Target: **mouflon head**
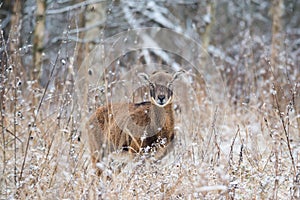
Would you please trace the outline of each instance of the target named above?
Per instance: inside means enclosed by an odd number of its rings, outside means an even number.
[[[171,103],[173,99],[173,82],[178,78],[180,74],[184,72],[185,71],[181,70],[177,72],[176,72],[172,75],[166,72],[162,71],[155,72],[149,76],[148,75],[144,73],[140,73],[139,76],[145,80],[146,80],[149,85],[150,95],[151,102],[156,105],[160,107],[163,107]]]

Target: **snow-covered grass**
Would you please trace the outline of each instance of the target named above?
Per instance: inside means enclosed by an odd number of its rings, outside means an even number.
[[[201,104],[196,116],[184,111],[176,112],[177,121],[176,128],[177,133],[174,147],[162,160],[154,161],[138,156],[128,161],[126,165],[114,157],[111,162],[103,163],[107,165],[102,177],[97,177],[92,169],[84,131],[80,131],[81,121],[75,113],[73,107],[72,90],[66,86],[60,91],[54,90],[46,90],[35,83],[26,82],[20,78],[23,72],[19,72],[13,67],[2,70],[1,116],[0,161],[0,199],[7,199],[123,199],[228,199],[299,199],[300,187],[300,130],[298,125],[299,113],[296,104],[299,100],[299,85],[287,88],[294,92],[294,105],[292,99],[292,93],[285,94],[285,101],[281,100],[279,89],[274,88],[259,97],[252,96],[249,103],[238,103],[234,105],[225,99],[219,107],[208,107]],[[197,121],[201,122],[198,128],[193,127]]]
[[[151,1],[138,3],[134,1],[112,1],[113,4],[120,2],[120,9],[113,10],[118,6],[108,7],[107,22],[103,23],[98,17],[86,22],[86,28],[78,30],[82,19],[75,19],[76,28],[70,24],[67,31],[59,30],[62,26],[51,23],[44,28],[63,33],[62,41],[74,56],[68,53],[63,59],[59,53],[55,63],[50,63],[43,77],[50,75],[49,80],[43,80],[44,88],[38,83],[36,71],[29,64],[34,52],[35,41],[41,42],[53,39],[50,31],[42,37],[30,36],[38,32],[30,29],[37,21],[25,13],[17,13],[23,10],[34,9],[30,3],[19,11],[13,11],[11,28],[6,39],[1,28],[0,35],[0,199],[300,199],[300,100],[299,29],[297,25],[297,1],[286,1],[284,6],[273,5],[279,9],[285,9],[285,14],[272,11],[272,4],[268,1],[259,2],[255,1],[207,1],[193,5],[192,1],[186,1],[187,5],[180,0],[176,6],[172,1]],[[118,74],[108,81],[114,81],[114,77],[122,77],[127,70],[134,65],[156,61],[161,65],[165,62],[177,71],[182,67],[191,73],[185,86],[175,93],[176,135],[173,147],[165,157],[157,161],[139,155],[132,157],[122,154],[112,154],[97,166],[105,168],[102,176],[98,177],[91,165],[90,155],[85,130],[81,128],[86,120],[81,115],[74,92],[75,66],[82,58],[75,57],[88,57],[81,46],[93,46],[88,41],[98,42],[98,35],[109,35],[122,30],[126,31],[125,41],[117,37],[107,49],[123,55],[123,62],[114,61],[112,69],[107,70],[110,74]],[[190,65],[198,65],[198,53],[193,47],[181,42],[183,38],[163,34],[155,41],[149,37],[143,38],[153,49],[146,48],[135,52],[133,47],[125,56],[122,47],[115,44],[119,41],[130,44],[130,36],[134,38],[133,43],[138,42],[134,34],[129,34],[136,28],[153,26],[170,28],[180,33],[191,33],[196,40],[200,39],[214,62],[210,63],[197,75]],[[212,96],[221,103],[216,107],[206,95],[204,77],[216,74],[204,71],[212,69],[221,74],[227,92],[225,96]],[[105,97],[101,88],[90,95],[92,103],[88,109],[94,110]],[[187,57],[175,55],[166,49],[160,49],[160,43],[169,43],[183,47],[174,49]],[[107,9],[93,6],[86,9],[88,19],[99,11],[105,13]],[[82,39],[78,36],[93,27],[105,26],[109,31],[99,30],[88,34]],[[57,78],[51,72],[60,71],[59,61],[62,66],[64,77]],[[1,21],[2,29],[10,16],[3,9],[1,15],[7,15],[6,19]],[[51,54],[42,53],[38,47],[37,53],[47,57],[54,55],[55,50],[51,49]],[[50,15],[61,10],[50,7],[46,11]],[[88,2],[107,2],[98,0],[77,3],[75,7]],[[210,88],[219,89],[224,86],[216,84]],[[69,44],[69,39],[78,42],[75,46]],[[98,72],[92,70],[88,73],[98,76]],[[105,59],[96,53],[95,59]],[[286,18],[280,23],[277,17]],[[71,11],[70,7],[61,7],[65,10]],[[192,64],[189,58],[197,60]],[[26,28],[28,21],[33,24]],[[48,43],[44,48],[51,48]],[[22,58],[27,64],[22,65]],[[65,78],[65,83],[58,82]],[[89,60],[91,65],[97,63]],[[197,54],[191,57],[189,53]],[[79,105],[85,108],[89,106]]]

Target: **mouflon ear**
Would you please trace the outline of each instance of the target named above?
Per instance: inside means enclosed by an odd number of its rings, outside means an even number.
[[[182,69],[174,73],[172,79],[168,84],[168,86],[171,86],[175,80],[179,78],[181,74],[185,73],[186,71]]]
[[[140,78],[144,81],[148,82],[149,83],[150,82],[149,77],[146,73],[140,73],[138,74],[139,78]]]

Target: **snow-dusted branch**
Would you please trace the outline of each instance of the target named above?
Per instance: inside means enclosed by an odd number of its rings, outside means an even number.
[[[51,40],[51,43],[55,43],[59,41],[66,41],[64,40],[72,41],[80,43],[89,43],[96,44],[100,43],[100,39],[99,38],[89,39],[84,39],[72,36],[64,37],[58,36],[60,37],[56,37]]]
[[[180,65],[176,62],[160,47],[158,43],[149,36],[144,34],[140,36],[142,39],[146,47],[150,45],[156,47],[152,49],[146,49],[142,52],[144,56],[148,57],[148,53],[145,51],[150,51],[154,53],[155,55],[159,57],[165,62],[169,64],[174,70],[178,70],[180,69]],[[129,7],[131,7],[134,5],[128,5],[124,4],[122,7],[125,17],[125,18],[132,28],[138,28],[141,26],[140,25],[136,19],[134,17]],[[149,62],[150,62],[150,59],[149,58],[145,58],[146,63]],[[167,21],[162,22],[161,20],[162,23],[167,24],[165,23],[169,24],[169,22]]]
[[[106,2],[106,0],[90,0],[86,1],[72,5],[73,6],[69,6],[58,9],[47,10],[46,13],[46,14],[50,15],[53,14],[57,14],[66,12],[76,9],[87,6],[91,4],[102,3],[102,2]]]
[[[83,28],[79,28],[70,30],[69,33],[70,34],[74,34],[82,32],[85,32],[90,30],[94,28],[103,26],[105,24],[105,20],[103,20],[98,22],[97,22],[91,25],[87,26]]]
[[[5,28],[10,21],[11,16],[9,12],[2,10],[0,10],[0,14],[3,15],[5,15],[5,18],[0,20],[0,27],[1,29]]]

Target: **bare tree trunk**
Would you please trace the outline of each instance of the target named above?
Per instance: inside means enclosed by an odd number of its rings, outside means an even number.
[[[21,5],[22,5],[20,0],[15,0],[17,1],[11,2],[13,13],[11,17],[10,26],[9,47],[10,51],[14,51],[18,50],[20,45],[19,40],[19,36],[20,30],[19,32],[20,26],[20,19],[22,18],[21,9]],[[11,54],[12,57],[15,54]]]
[[[103,36],[104,28],[106,17],[106,4],[104,3],[95,3],[88,6],[87,7],[83,16],[82,14],[81,24],[83,28],[84,26],[85,31],[80,32],[78,36],[80,37],[78,38],[84,38],[84,41],[90,41],[88,42],[84,42],[81,44],[79,46],[78,52],[76,60],[79,66],[81,64],[86,56],[95,46],[98,40],[99,42],[102,36],[103,39]]]
[[[31,73],[31,78],[34,80],[38,79],[41,70],[42,54],[44,46],[44,42],[45,28],[45,17],[46,5],[46,1],[42,0],[36,0],[36,6],[37,6],[34,32],[33,47],[33,55],[34,69]]]
[[[208,51],[208,47],[210,43],[211,39],[212,28],[213,28],[215,20],[215,4],[214,0],[209,2],[208,2],[206,6],[206,14],[203,18],[205,19],[203,20],[205,25],[203,28],[204,28],[203,32],[199,32],[202,42],[202,46],[205,51],[201,60],[201,63],[198,64],[204,66],[208,64],[208,55],[209,57]],[[198,12],[198,15],[201,16],[201,14],[202,13]],[[202,83],[198,81],[200,85]],[[199,77],[199,76],[200,75],[196,76]]]
[[[282,21],[282,17],[284,13],[284,5],[283,0],[273,0],[272,3],[271,11],[272,15],[272,35],[271,54],[271,64],[273,68],[276,78],[283,77],[281,76],[280,75],[280,71],[279,67],[280,63],[279,56],[279,50],[282,49],[283,45],[282,31],[283,29]]]
[[[205,21],[206,24],[204,32],[200,35],[202,35],[203,48],[207,51],[208,47],[210,43],[211,38],[212,28],[214,24],[215,18],[215,3],[214,1],[210,1],[207,5],[207,13],[205,17],[206,18]]]

